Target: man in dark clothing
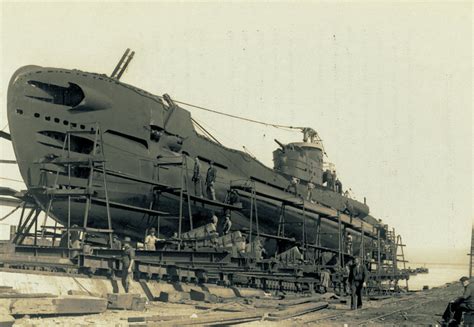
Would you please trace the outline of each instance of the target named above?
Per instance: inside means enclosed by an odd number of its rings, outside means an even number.
[[[207,171],[206,179],[206,183],[207,191],[208,198],[215,201],[216,199],[214,186],[216,179],[217,175],[217,171],[215,167],[214,168],[214,164],[211,160],[210,165],[210,166]]]
[[[125,237],[124,242],[122,257],[122,284],[126,293],[130,292],[129,291],[130,280],[133,279],[133,268],[135,255],[135,251],[130,244],[131,240],[129,237]]]
[[[443,315],[443,319],[446,326],[457,326],[460,324],[463,312],[474,311],[474,284],[471,284],[468,277],[463,276],[460,281],[464,287],[463,295],[454,300],[450,301]]]
[[[326,182],[326,187],[331,190],[334,190],[335,177],[332,173],[331,170],[327,169],[323,174],[323,182]]]
[[[351,266],[349,274],[349,281],[351,288],[351,309],[353,310],[357,309],[362,308],[362,290],[366,283],[368,278],[368,274],[367,270],[365,266],[361,264],[360,260],[357,256],[354,260],[354,264]]]
[[[197,156],[195,159],[195,162],[193,170],[192,182],[194,183],[195,195],[198,196],[202,197],[202,183],[200,171],[201,171],[201,165],[199,160]]]

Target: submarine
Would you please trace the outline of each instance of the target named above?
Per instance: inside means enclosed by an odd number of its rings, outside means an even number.
[[[367,204],[351,198],[328,183],[330,171],[324,169],[324,148],[321,140],[313,128],[300,128],[304,138],[285,145],[278,141],[273,154],[274,168],[267,167],[248,153],[226,147],[201,131],[189,112],[167,95],[157,96],[121,81],[116,71],[110,76],[73,69],[43,67],[30,65],[19,68],[12,76],[8,87],[7,108],[11,139],[21,175],[29,191],[39,207],[60,224],[83,226],[86,211],[88,227],[108,229],[108,216],[115,234],[122,238],[128,236],[137,241],[143,240],[147,229],[158,226],[160,236],[166,238],[208,223],[212,214],[223,215],[226,211],[232,216],[232,229],[246,231],[257,228],[266,235],[278,235],[334,249],[341,245],[337,232],[340,226],[335,218],[343,219],[354,240],[354,255],[359,254],[361,241],[365,235],[369,236],[380,221],[371,216]],[[207,199],[205,177],[211,161],[216,170],[215,199]],[[56,196],[54,191],[63,189],[92,194],[92,200],[89,204],[86,197]],[[201,163],[201,182],[197,190],[191,179],[197,158]],[[64,164],[66,152],[68,157],[86,164],[72,166]],[[102,158],[103,165],[94,168],[90,158]],[[238,204],[229,203],[229,194],[238,194]],[[321,215],[335,219],[321,220]],[[176,219],[183,215],[182,224]],[[319,236],[315,231],[319,223]]]

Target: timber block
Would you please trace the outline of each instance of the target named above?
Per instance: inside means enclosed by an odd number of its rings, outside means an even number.
[[[221,298],[225,299],[229,299],[236,298],[237,296],[235,292],[232,288],[222,286],[218,286],[213,284],[203,284],[202,286],[203,290],[208,292],[213,295],[215,295]]]
[[[189,300],[191,299],[190,294],[191,293],[175,291],[168,292],[162,291],[159,296],[158,301],[173,303],[178,303]]]
[[[247,298],[254,298],[258,297],[263,298],[265,297],[265,293],[263,290],[257,289],[245,288],[231,287],[231,288],[235,293],[238,297]]]
[[[20,298],[10,299],[10,314],[15,315],[40,315],[63,314],[88,314],[105,312],[107,308],[107,301],[106,299],[87,296],[75,297],[77,296],[63,296],[65,297],[49,298]]]
[[[201,291],[194,289],[193,288],[190,292],[190,296],[191,300],[198,301],[203,301],[209,303],[216,303],[220,302],[220,301],[219,297],[206,291]]]
[[[108,303],[107,308],[109,309],[132,310],[136,310],[143,311],[146,300],[145,298],[142,298],[140,294],[111,294],[110,292],[107,296],[107,301]],[[140,309],[142,305],[143,305],[143,309]]]
[[[278,321],[287,319],[301,315],[311,312],[320,310],[328,307],[328,302],[321,302],[313,303],[309,302],[311,303],[306,303],[297,305],[284,310],[277,311],[269,313],[267,320],[274,321]]]
[[[0,293],[14,293],[15,291],[14,292],[13,287],[9,286],[0,286]]]
[[[0,312],[0,327],[8,327],[13,326],[14,322],[15,324],[15,319],[11,315],[4,313]]]
[[[145,306],[147,302],[147,299],[143,297],[138,297],[140,298],[133,298],[131,308],[131,310],[136,311],[143,311],[145,310]]]

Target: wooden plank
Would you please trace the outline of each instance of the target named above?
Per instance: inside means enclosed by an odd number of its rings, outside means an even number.
[[[109,202],[109,206],[111,207],[115,207],[121,209],[132,211],[133,211],[155,215],[167,215],[168,213],[166,212],[144,208],[126,204],[110,201]],[[93,197],[91,200],[94,202],[104,205],[106,205],[106,201],[104,199]]]
[[[33,299],[29,298],[11,299],[10,312],[13,315],[39,315],[62,314],[82,314],[101,313],[106,311],[107,307],[107,300],[102,298],[90,297],[83,296],[79,297],[68,297],[55,298],[41,298]]]
[[[26,298],[24,299],[44,298],[55,298],[58,296],[48,293],[32,293],[28,294],[16,293],[9,293],[11,294],[5,293],[0,293],[0,298],[7,299],[19,299]]]
[[[15,293],[17,292],[13,290],[13,287],[7,286],[0,286],[0,293]]]
[[[316,295],[318,296],[304,297],[288,300],[280,300],[279,303],[280,306],[291,306],[308,303],[313,302],[322,302],[320,301],[324,298],[320,295]]]
[[[230,313],[226,314],[224,313],[217,315],[212,315],[201,317],[179,320],[147,324],[147,326],[158,326],[162,327],[171,326],[202,325],[227,325],[240,323],[250,321],[256,320],[260,320],[263,316],[264,312],[256,312],[244,313],[238,312],[240,313]]]
[[[128,322],[135,322],[160,321],[164,321],[179,320],[189,318],[189,315],[168,315],[170,316],[162,315],[152,315],[154,316],[134,317],[130,317],[128,318]]]
[[[294,317],[325,308],[328,306],[328,302],[318,302],[316,303],[308,303],[299,305],[285,310],[277,311],[269,313],[269,317],[267,319],[271,321],[276,321],[288,319]]]

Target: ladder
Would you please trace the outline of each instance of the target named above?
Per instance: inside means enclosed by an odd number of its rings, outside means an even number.
[[[70,130],[66,132],[62,149],[62,155],[48,162],[66,167],[67,171],[68,185],[65,187],[58,184],[60,169],[56,172],[54,184],[52,188],[45,188],[44,193],[49,196],[48,204],[46,209],[42,232],[44,237],[46,221],[50,214],[53,207],[53,203],[56,198],[67,198],[68,207],[67,224],[66,228],[68,248],[71,248],[71,232],[82,232],[80,239],[80,247],[83,248],[87,233],[104,233],[108,234],[108,243],[111,248],[113,241],[113,233],[107,183],[107,172],[105,163],[104,144],[101,130],[97,122],[94,128],[87,130]],[[88,221],[91,207],[96,193],[94,189],[94,178],[95,172],[102,172],[102,180],[105,196],[105,203],[107,218],[107,229],[93,228],[88,228]],[[93,145],[91,153],[87,156],[75,157],[71,156],[71,138],[80,134],[85,135],[93,135]],[[85,200],[85,204],[82,227],[75,228],[71,227],[71,201],[75,199]],[[84,188],[72,188],[71,183],[71,171],[73,167],[86,167],[89,172],[87,179],[87,186]],[[54,227],[56,235],[57,220]]]
[[[179,210],[179,219],[178,238],[181,239],[182,227],[184,196],[184,191],[186,194],[186,199],[188,206],[188,210],[190,229],[191,231],[193,228],[193,220],[192,215],[191,202],[189,186],[188,169],[187,160],[187,156],[184,154],[182,154],[181,173],[180,201]]]
[[[403,244],[401,235],[397,235],[396,240],[395,257],[396,263],[395,263],[397,270],[398,268],[398,262],[402,262],[403,266],[403,270],[406,271],[406,264],[407,262],[404,255],[404,250],[405,244]],[[408,283],[408,279],[405,279],[406,285],[406,291],[410,290],[409,289]],[[398,248],[400,248],[400,252],[402,253],[398,253]]]
[[[281,207],[280,208],[279,218],[278,227],[277,236],[281,237],[285,237],[285,223],[286,225],[285,216],[285,203],[282,203]]]
[[[159,167],[176,166],[180,166],[180,186],[176,188],[158,188],[158,199],[157,203],[159,204],[159,194],[162,192],[170,192],[174,194],[177,191],[179,191],[179,213],[178,217],[173,217],[178,219],[178,234],[177,232],[178,239],[181,239],[182,229],[184,214],[184,202],[186,196],[187,207],[189,218],[189,222],[190,230],[194,229],[193,228],[193,222],[191,202],[190,186],[188,172],[188,159],[184,152],[181,156],[181,160],[177,161],[177,157],[165,158],[165,161],[158,162],[154,165],[158,168],[157,178],[159,179]],[[159,234],[160,222],[160,218],[158,215],[157,219],[158,229]],[[171,216],[166,218],[172,218]],[[167,161],[166,159],[171,159]]]
[[[250,181],[251,185],[250,212],[250,223],[249,242],[250,246],[251,244],[251,249],[252,253],[255,251],[254,246],[254,242],[252,242],[253,227],[254,221],[255,220],[257,239],[259,239],[260,235],[259,229],[258,210],[256,194],[256,188],[255,183],[254,181]]]

